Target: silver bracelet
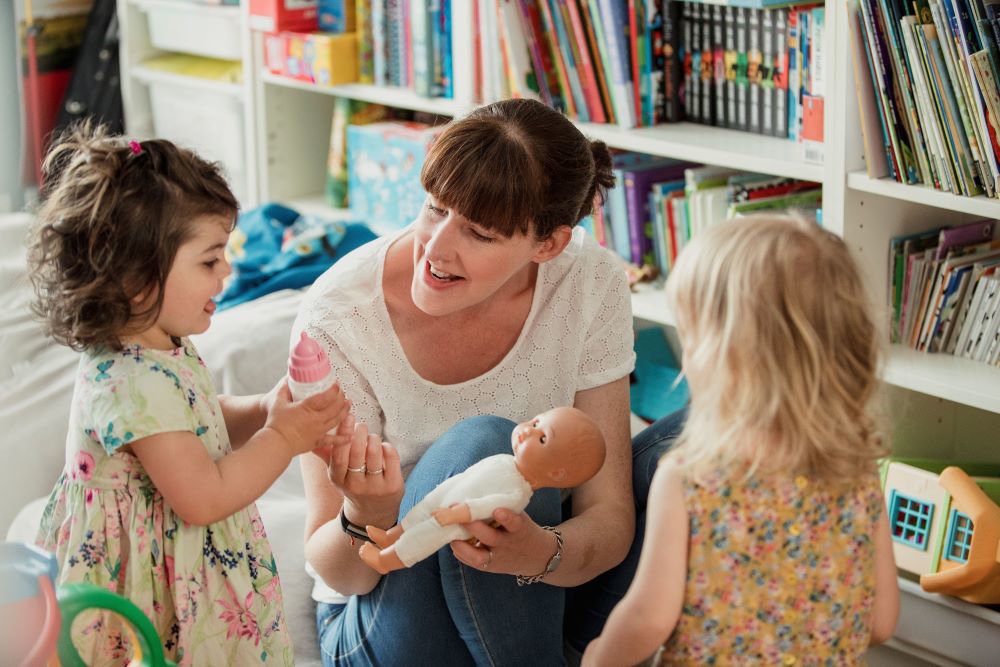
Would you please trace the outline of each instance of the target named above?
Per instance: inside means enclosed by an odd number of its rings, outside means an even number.
[[[516,575],[516,581],[519,587],[540,582],[543,578],[557,569],[561,561],[563,552],[563,538],[561,532],[556,528],[549,526],[541,526],[542,529],[553,533],[556,537],[557,548],[555,554],[551,557],[543,571],[535,575],[528,576]]]

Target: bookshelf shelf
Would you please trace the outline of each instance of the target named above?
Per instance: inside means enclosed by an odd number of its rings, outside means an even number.
[[[994,413],[1000,413],[1000,369],[983,363],[942,354],[929,354],[894,344],[890,350],[884,372],[884,378],[886,382],[926,394]]]
[[[200,5],[194,5],[184,6],[184,9],[197,12],[201,15],[207,17],[218,17],[229,18],[238,21],[241,14],[241,7],[237,5],[215,5],[204,4]],[[156,9],[177,10],[177,4],[175,0],[128,0],[130,4],[134,5],[145,11]]]
[[[898,580],[901,594],[901,616],[893,642],[898,642],[904,653],[923,659],[919,664],[995,664],[995,657],[1000,648],[1000,611],[984,606],[972,604],[953,597],[925,592],[917,582],[901,576]],[[953,632],[943,633],[939,630],[943,627],[952,628]]]
[[[233,96],[242,100],[243,94],[243,86],[239,83],[220,81],[193,76],[189,76],[168,72],[141,65],[132,67],[132,75],[139,81],[146,84],[155,83],[165,83],[184,86],[186,88],[215,92]]]
[[[361,84],[346,84],[335,86],[322,86],[277,75],[264,71],[261,75],[262,81],[266,84],[309,91],[331,96],[348,98],[373,103],[377,103],[396,108],[433,113],[448,116],[456,116],[468,111],[468,107],[451,99],[439,98],[429,98],[418,95],[409,89]]]
[[[664,326],[676,327],[676,321],[668,306],[665,292],[662,285],[639,284],[632,293],[632,311],[633,317]]]
[[[636,151],[749,171],[821,182],[824,176],[824,166],[803,160],[801,146],[789,140],[685,122],[626,130],[613,125],[586,123],[576,123],[582,132],[593,139],[598,139],[615,148]]]
[[[878,179],[871,178],[863,171],[848,173],[847,184],[850,189],[919,204],[931,206],[955,212],[962,212],[992,218],[1000,218],[1000,200],[987,198],[983,196],[973,197],[966,197],[940,191],[926,185],[905,185],[888,178]]]

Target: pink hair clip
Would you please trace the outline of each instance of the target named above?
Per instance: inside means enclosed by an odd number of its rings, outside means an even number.
[[[142,153],[142,148],[140,142],[133,140],[129,140],[129,147],[133,155],[138,155]]]

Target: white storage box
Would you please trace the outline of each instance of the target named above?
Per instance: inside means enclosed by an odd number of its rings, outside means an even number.
[[[244,113],[240,86],[236,84],[222,83],[163,73],[137,67],[136,76],[149,86],[154,136],[167,139],[177,144],[195,150],[202,158],[222,163],[231,188],[239,201],[244,202],[248,191],[245,148]]]
[[[157,48],[166,51],[173,51],[229,60],[242,60],[241,21],[240,7],[198,4],[183,0],[134,0],[135,4],[146,14],[151,43]]]

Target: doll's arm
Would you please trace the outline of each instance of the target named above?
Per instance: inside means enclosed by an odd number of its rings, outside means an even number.
[[[652,481],[648,500],[645,539],[635,576],[625,596],[610,614],[601,635],[588,646],[582,663],[583,667],[614,665],[634,665],[650,657],[672,633],[681,614],[687,573],[687,550],[689,531],[689,519],[685,506],[681,477],[674,467],[668,463],[660,465]]]
[[[526,504],[527,500],[522,490],[513,490],[493,493],[477,498],[470,499],[462,503],[455,503],[446,508],[440,508],[430,512],[441,526],[456,524],[464,524],[476,520],[489,520],[496,509],[505,508],[520,512]]]
[[[464,503],[457,503],[447,508],[441,508],[433,511],[432,514],[439,525],[443,526],[468,523],[473,519],[468,505]]]

